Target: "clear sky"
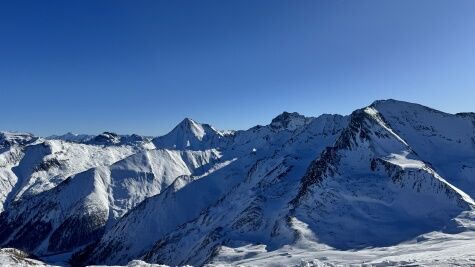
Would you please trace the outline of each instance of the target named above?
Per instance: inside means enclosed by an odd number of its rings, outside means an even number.
[[[257,124],[267,124],[275,116],[285,110],[314,116],[323,113],[347,114],[378,99],[392,98],[416,102],[449,112],[475,111],[475,0],[376,0],[372,1],[340,0],[267,0],[166,1],[68,0],[2,0],[0,4],[0,129],[32,132],[41,135],[66,132],[97,133],[107,130],[123,133],[158,135],[165,133],[185,117],[212,124],[220,129],[244,129]]]

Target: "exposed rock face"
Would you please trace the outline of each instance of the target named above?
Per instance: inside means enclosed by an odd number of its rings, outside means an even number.
[[[270,125],[272,128],[277,130],[281,129],[294,130],[304,125],[309,123],[313,118],[308,118],[295,112],[291,113],[287,112],[283,112],[283,113],[279,115],[273,119]]]
[[[20,145],[18,146],[26,145],[35,141],[39,138],[32,135],[33,134],[25,133],[1,132],[0,132],[0,151],[2,151],[2,149],[7,149],[15,145]]]

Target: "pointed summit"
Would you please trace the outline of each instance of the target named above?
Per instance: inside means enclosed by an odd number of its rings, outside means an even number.
[[[219,140],[222,139],[223,135],[208,124],[201,124],[190,118],[185,118],[170,132],[166,135],[155,138],[153,142],[157,148],[179,149],[180,150],[185,149],[196,150],[212,148],[219,145]]]
[[[205,127],[210,125],[203,125],[197,122],[190,118],[186,118],[180,122],[172,131],[172,132],[176,130],[191,135],[195,137],[199,140],[202,140],[206,133]]]

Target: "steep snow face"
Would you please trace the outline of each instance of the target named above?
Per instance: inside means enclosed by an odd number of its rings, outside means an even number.
[[[204,173],[213,167],[220,160],[220,154],[217,150],[195,151],[155,150],[148,150],[134,155],[111,166],[110,169],[112,179],[109,191],[109,199],[113,200],[112,207],[114,220],[119,218],[136,205],[146,198],[157,194],[174,182],[176,178],[185,175],[199,175]]]
[[[14,202],[9,210],[3,213],[0,219],[0,240],[2,244],[21,248],[39,255],[70,251],[97,239],[103,234],[108,225],[114,224],[117,219],[146,198],[159,193],[177,177],[203,171],[219,159],[219,154],[215,151],[185,152],[181,151],[153,150],[135,154],[109,166],[96,167],[71,177],[56,187],[37,195]],[[33,235],[32,229],[36,230]]]
[[[16,146],[12,146],[14,147],[9,147],[4,150],[0,155],[0,212],[4,211],[3,210],[4,204],[7,198],[12,198],[10,193],[15,186],[18,179],[15,174],[12,170],[13,167],[19,163],[23,155],[22,150]]]
[[[200,124],[191,119],[187,118],[180,123],[169,133],[163,136],[153,139],[153,142],[157,148],[177,149],[184,150],[182,149],[193,150],[203,150],[213,148],[218,148],[224,144],[225,134],[216,130],[211,126],[207,124]]]
[[[67,142],[59,140],[38,140],[33,143],[29,143],[25,145],[16,144],[12,146],[7,150],[0,154],[0,173],[2,174],[0,178],[0,210],[11,202],[17,200],[24,195],[34,195],[54,187],[72,175],[86,170],[93,167],[109,165],[134,153],[138,149],[131,146],[125,146],[103,147]]]
[[[452,115],[435,110],[416,104],[392,100],[378,101],[373,104],[374,109],[378,111],[391,128],[410,144],[412,148],[420,157],[433,166],[435,170],[449,181],[469,194],[473,197],[475,197],[475,158],[475,122],[474,117],[469,114]]]

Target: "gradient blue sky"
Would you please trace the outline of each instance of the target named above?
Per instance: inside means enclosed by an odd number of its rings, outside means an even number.
[[[80,0],[76,1],[30,0],[0,0],[0,130],[27,131],[42,135],[67,132],[98,133],[105,130],[152,135],[164,134],[186,116],[212,124],[221,129],[243,129],[258,124],[267,124],[275,116],[285,110],[310,115],[325,113],[347,114],[378,99],[393,98],[421,103],[448,112],[475,111],[475,0],[383,0],[365,1],[343,0],[314,1],[246,0],[222,1],[152,1]]]

